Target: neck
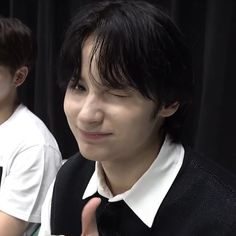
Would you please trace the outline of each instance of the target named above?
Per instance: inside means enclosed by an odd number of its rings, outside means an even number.
[[[12,115],[19,104],[19,103],[17,99],[17,98],[13,99],[12,99],[6,102],[2,101],[0,104],[0,125],[4,123],[5,121],[9,119],[11,115]]]
[[[160,150],[162,143],[160,139],[158,143],[153,144],[152,148],[149,148],[148,153],[147,151],[140,153],[140,152],[135,155],[135,158],[127,158],[120,161],[114,162],[101,162],[105,175],[107,184],[114,196],[122,193],[130,189],[138,180],[149,168],[153,162],[156,158]]]

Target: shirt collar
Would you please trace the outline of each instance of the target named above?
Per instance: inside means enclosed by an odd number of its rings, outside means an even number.
[[[109,199],[109,202],[113,202],[123,200],[134,212],[148,227],[152,227],[153,222],[156,214],[161,204],[175,179],[182,165],[184,156],[184,149],[182,145],[172,143],[168,137],[167,137],[164,142],[157,157],[149,168],[137,182],[133,185],[131,189],[123,193],[113,197],[109,189],[105,183],[103,171],[99,163],[96,163],[95,171],[90,180],[84,193],[83,198],[84,199],[91,196],[97,192],[101,195]]]

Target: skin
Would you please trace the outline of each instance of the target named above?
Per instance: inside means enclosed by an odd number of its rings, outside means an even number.
[[[28,68],[24,66],[21,67],[12,75],[8,67],[6,66],[0,65],[0,124],[1,124],[7,120],[12,114],[16,108],[18,104],[17,91],[17,87],[21,85],[25,80],[26,77],[28,73]]]
[[[81,78],[78,86],[73,89],[69,87],[66,92],[64,102],[64,109],[70,128],[76,139],[81,153],[85,158],[97,161],[101,163],[107,179],[107,183],[110,187],[114,195],[121,193],[132,187],[132,186],[149,167],[158,154],[162,142],[162,138],[159,134],[159,130],[163,122],[165,117],[172,115],[177,110],[177,106],[162,107],[154,118],[153,111],[157,108],[153,101],[144,98],[139,92],[131,89],[123,90],[108,89],[100,83],[99,75],[96,67],[95,60],[93,60],[91,70],[93,77],[91,79],[90,68],[90,55],[93,44],[93,40],[88,40],[85,44],[82,53],[82,65]]]
[[[0,236],[22,236],[27,226],[27,222],[23,221],[5,213],[4,212],[0,212]]]
[[[17,91],[17,87],[21,85],[24,81],[28,73],[28,68],[24,66],[20,68],[12,75],[8,67],[0,65],[0,125],[6,121],[12,114],[16,108],[18,104]],[[12,216],[4,212],[0,211],[0,236],[21,236],[27,227],[28,223]]]
[[[81,218],[82,220],[82,231],[81,236],[99,236],[96,221],[96,215],[95,215],[97,207],[98,207],[101,201],[101,199],[97,198],[92,198],[86,205],[83,210]]]
[[[154,117],[153,114],[157,106],[154,102],[143,97],[139,91],[129,88],[121,90],[113,89],[109,89],[103,85],[101,83],[96,65],[96,54],[93,60],[90,68],[91,51],[93,46],[93,41],[90,37],[85,43],[82,52],[82,56],[81,77],[78,85],[73,89],[69,85],[65,95],[64,104],[65,113],[71,130],[78,144],[81,154],[88,159],[98,161],[101,163],[106,179],[107,184],[114,196],[130,189],[133,185],[145,172],[150,166],[156,157],[162,144],[163,138],[159,132],[165,118],[174,114],[178,108],[178,103],[174,103],[168,107],[162,106]],[[96,225],[95,212],[99,202],[95,199],[87,204],[82,215],[83,236],[94,236],[98,235]]]

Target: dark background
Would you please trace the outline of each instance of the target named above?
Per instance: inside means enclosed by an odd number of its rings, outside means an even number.
[[[209,156],[236,175],[236,51],[236,0],[157,0],[152,2],[156,2],[167,10],[184,34],[189,47],[192,52],[194,65],[194,75],[196,79],[196,86],[193,107],[187,120],[185,137],[188,144],[198,151]],[[85,0],[0,0],[0,14],[4,16],[17,17],[32,29],[38,42],[38,55],[35,67],[21,90],[24,103],[44,121],[57,139],[64,158],[68,157],[78,150],[68,126],[63,111],[63,96],[56,83],[56,71],[58,54],[69,19],[73,16],[76,10],[84,4],[93,1]]]

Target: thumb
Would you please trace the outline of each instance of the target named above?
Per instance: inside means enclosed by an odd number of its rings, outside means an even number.
[[[96,210],[99,205],[100,205],[101,201],[101,199],[99,198],[93,198],[88,201],[88,202],[84,207],[82,213],[82,232],[81,236],[99,236],[97,227],[96,216]]]

